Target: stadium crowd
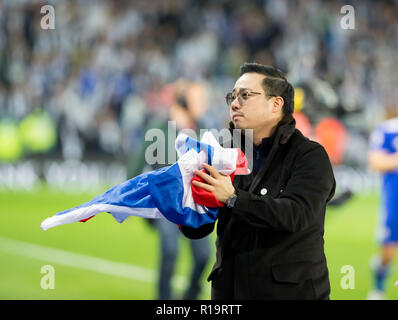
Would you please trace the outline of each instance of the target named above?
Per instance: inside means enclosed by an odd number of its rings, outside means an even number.
[[[44,110],[52,119],[58,138],[54,152],[65,159],[83,159],[93,153],[122,158],[134,151],[135,147],[142,142],[146,124],[153,116],[165,116],[170,106],[177,102],[174,94],[176,81],[181,78],[201,85],[206,98],[201,100],[201,123],[206,128],[223,128],[228,118],[228,111],[224,98],[226,92],[231,89],[240,66],[245,60],[273,65],[284,71],[295,86],[302,88],[305,95],[302,109],[313,125],[326,115],[334,115],[349,129],[351,139],[360,139],[353,147],[352,154],[358,154],[357,148],[366,147],[366,140],[370,131],[384,117],[384,110],[396,105],[398,100],[398,74],[394,68],[398,63],[398,1],[355,1],[351,3],[355,11],[355,29],[343,29],[340,22],[344,14],[340,12],[346,1],[290,1],[286,0],[226,1],[163,0],[149,1],[138,0],[60,1],[47,1],[55,10],[55,30],[42,30],[40,22],[44,14],[39,12],[42,5],[39,1],[0,1],[0,108],[1,126],[7,121],[20,122],[37,109]]]

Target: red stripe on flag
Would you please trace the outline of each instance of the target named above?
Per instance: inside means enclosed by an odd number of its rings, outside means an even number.
[[[80,220],[80,222],[85,222],[89,220],[95,216],[91,216],[91,217],[84,219]]]

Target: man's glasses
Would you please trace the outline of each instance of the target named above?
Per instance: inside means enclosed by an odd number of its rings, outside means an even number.
[[[235,99],[238,98],[238,101],[240,105],[245,105],[250,96],[262,94],[263,93],[251,91],[245,89],[241,89],[238,93],[232,92],[228,93],[225,98],[226,100],[227,105],[230,107]]]

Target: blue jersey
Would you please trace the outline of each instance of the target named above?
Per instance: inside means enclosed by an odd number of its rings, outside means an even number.
[[[394,170],[382,173],[383,184],[382,197],[382,212],[381,239],[384,243],[391,242],[398,242],[398,168]],[[373,131],[370,138],[370,150],[373,151],[379,150],[389,153],[393,153],[398,152],[398,117],[384,122]]]
[[[371,135],[370,140],[370,150],[380,150],[384,151],[388,153],[393,153],[398,152],[398,118],[394,118],[383,123],[376,128]],[[398,192],[398,168],[393,171],[383,173],[383,177],[384,187],[392,191]]]

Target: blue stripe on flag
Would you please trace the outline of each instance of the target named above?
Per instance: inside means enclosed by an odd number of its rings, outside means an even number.
[[[190,137],[187,137],[185,141],[186,151],[188,151],[192,149],[196,150],[197,153],[200,153],[200,151],[204,151],[207,155],[207,163],[212,166],[212,160],[214,153],[214,149],[211,145],[201,142]]]
[[[89,207],[96,204],[106,204],[129,207],[140,208],[156,208],[153,203],[148,188],[148,176],[154,173],[153,172],[149,172],[140,175],[115,186],[104,193],[96,197],[91,200],[76,207],[58,213],[55,215],[62,215],[80,208]],[[165,171],[167,167],[157,170],[158,173]],[[120,214],[115,214],[118,216],[121,218]]]
[[[184,194],[184,186],[179,165],[176,163],[171,166],[165,167],[151,172],[145,173],[113,187],[104,193],[96,197],[90,201],[73,208],[58,213],[55,215],[63,215],[80,208],[87,208],[93,205],[100,204],[105,204],[118,206],[118,212],[109,212],[118,222],[122,222],[132,214],[123,213],[123,207],[130,208],[139,208],[151,210],[156,208],[169,220],[177,224],[196,228],[202,225],[215,222],[217,218],[218,208],[209,208],[201,206],[207,213],[200,213],[189,207],[182,207],[182,202]]]
[[[203,207],[206,211],[206,213],[199,213],[189,207],[182,207],[182,201],[184,193],[184,187],[180,169],[178,163],[176,163],[160,174],[155,174],[148,177],[149,185],[149,193],[151,194],[153,203],[166,218],[174,223],[195,228],[197,228],[204,224],[213,223],[216,221],[219,208],[213,208]]]

